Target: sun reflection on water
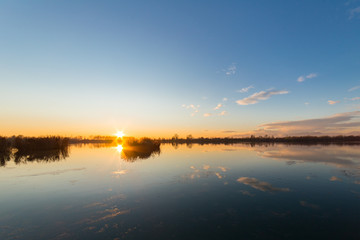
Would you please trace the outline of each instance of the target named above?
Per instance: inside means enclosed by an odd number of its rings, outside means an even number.
[[[122,145],[118,145],[116,148],[116,149],[120,154],[122,152],[123,148],[123,146]]]

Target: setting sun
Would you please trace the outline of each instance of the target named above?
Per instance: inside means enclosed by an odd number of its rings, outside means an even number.
[[[121,138],[125,136],[126,135],[122,132],[124,131],[118,131],[115,135],[119,138]]]

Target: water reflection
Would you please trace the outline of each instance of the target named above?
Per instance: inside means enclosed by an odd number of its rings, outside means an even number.
[[[216,169],[226,169],[223,167],[212,167],[209,165],[203,165],[203,167],[199,168],[194,167],[196,166],[190,166],[191,171],[192,172],[181,176],[180,182],[185,182],[189,180],[192,181],[196,179],[212,177],[213,176],[215,176],[220,180],[226,177],[225,175],[221,175],[221,173]],[[224,185],[226,184],[226,181],[223,181]]]
[[[346,145],[341,146],[337,145],[326,146],[322,145],[306,146],[306,147],[299,145],[286,145],[278,144],[280,145],[268,146],[267,147],[261,146],[256,146],[253,148],[261,157],[270,158],[283,161],[286,161],[290,164],[302,163],[303,162],[321,163],[335,166],[339,168],[360,168],[360,148],[356,146]]]
[[[161,151],[160,150],[160,145],[154,146],[145,146],[147,145],[141,146],[124,146],[119,145],[117,148],[118,152],[120,149],[121,158],[126,161],[128,162],[132,162],[136,161],[140,159],[147,159],[153,156],[160,155]]]
[[[16,165],[17,164],[22,164],[30,162],[50,162],[59,161],[65,159],[69,157],[69,147],[65,147],[61,149],[49,150],[38,151],[34,150],[11,151],[5,152],[0,153],[0,165],[2,166],[6,166],[6,163],[10,161],[14,161]]]
[[[358,239],[360,233],[358,226],[360,211],[359,199],[360,193],[360,179],[348,179],[338,174],[340,170],[349,174],[352,169],[356,169],[360,160],[360,152],[356,146],[288,146],[279,144],[271,146],[227,145],[215,145],[203,146],[194,144],[190,150],[186,145],[182,145],[176,150],[169,144],[158,148],[130,147],[123,145],[83,145],[81,149],[73,145],[72,154],[68,160],[54,164],[25,166],[0,169],[0,188],[6,193],[0,199],[0,239],[168,239],[308,239],[316,236],[320,239]],[[129,157],[137,160],[156,155],[151,161],[139,161],[134,165]]]
[[[288,188],[281,188],[273,187],[270,183],[262,181],[257,180],[259,179],[253,178],[245,177],[241,177],[237,179],[237,181],[246,185],[248,185],[255,189],[265,192],[288,192],[291,190]]]
[[[121,153],[123,149],[122,145],[118,145],[116,148],[116,150],[120,153]]]
[[[227,148],[221,150],[229,152],[241,149],[245,149],[257,152],[258,155],[264,158],[269,158],[284,161],[289,165],[305,162],[321,163],[335,166],[339,168],[346,168],[359,169],[360,175],[360,161],[358,157],[360,154],[360,149],[354,144],[336,144],[328,145],[320,144],[312,145],[261,143],[256,143],[248,144],[244,143],[242,144],[226,144]],[[12,160],[17,164],[32,162],[51,162],[63,160],[69,157],[69,146],[61,149],[41,151],[30,150],[24,151],[0,151],[0,166],[5,166],[7,162]],[[98,143],[76,144],[69,145],[72,147],[101,148],[113,148],[120,154],[120,158],[128,162],[133,162],[142,159],[147,159],[161,154],[160,144],[140,145],[131,146],[122,144],[118,144],[116,143]],[[204,144],[186,144],[187,148],[191,149],[194,145],[201,146]],[[170,144],[177,150],[181,144],[175,143]],[[210,144],[209,148],[218,145],[223,146],[223,144]]]
[[[6,166],[6,162],[13,161],[18,164],[33,162],[43,162],[43,163],[63,160],[69,157],[69,147],[65,147],[61,149],[47,150],[40,151],[36,150],[16,151],[18,150],[10,151],[0,151],[0,166]],[[116,144],[117,143],[98,143],[94,144],[90,143],[91,144],[73,144],[72,147],[83,148],[81,147],[94,148],[114,148],[120,155],[122,159],[128,162],[133,162],[142,159],[147,159],[156,155],[160,155],[160,144],[142,145],[132,146]]]

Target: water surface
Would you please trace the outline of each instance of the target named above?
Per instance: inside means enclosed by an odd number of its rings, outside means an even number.
[[[67,156],[36,160],[6,161],[0,169],[0,239],[288,239],[320,239],[324,238],[359,239],[360,205],[360,146],[320,145],[307,146],[295,145],[239,145],[161,145],[161,153],[144,154],[138,157],[131,155],[124,156],[124,149],[94,145],[72,146]]]

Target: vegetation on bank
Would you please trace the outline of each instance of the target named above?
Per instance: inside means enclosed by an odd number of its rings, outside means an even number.
[[[0,166],[5,166],[6,162],[12,159],[17,163],[32,161],[57,161],[69,156],[69,144],[85,144],[89,143],[96,144],[106,147],[112,146],[116,147],[121,145],[121,157],[126,161],[135,161],[138,159],[146,159],[156,154],[160,154],[160,145],[163,143],[169,143],[175,146],[179,144],[186,144],[190,146],[193,144],[232,144],[241,143],[254,145],[261,144],[277,144],[275,143],[308,145],[317,144],[356,144],[360,144],[360,136],[296,136],[285,137],[261,136],[255,137],[255,136],[239,138],[193,138],[191,134],[184,138],[180,138],[177,134],[173,137],[168,139],[163,138],[159,139],[141,138],[139,139],[132,137],[97,136],[92,138],[84,138],[80,137],[74,138],[68,138],[52,136],[46,137],[25,137],[21,136],[5,137],[0,137]]]
[[[297,136],[277,137],[265,135],[266,136],[255,136],[236,138],[232,137],[218,138],[205,138],[203,137],[195,138],[190,135],[186,136],[186,138],[181,138],[176,134],[171,138],[159,138],[155,139],[147,138],[142,138],[138,139],[133,137],[128,137],[118,138],[114,136],[98,136],[91,138],[81,138],[83,137],[71,138],[69,139],[69,143],[99,143],[120,144],[124,141],[124,144],[133,145],[143,145],[167,143],[188,144],[188,143],[205,144],[223,144],[246,143],[300,143],[308,144],[325,143],[360,143],[360,136],[346,136],[342,135],[336,136]]]
[[[80,140],[79,138],[75,141],[70,140],[70,143],[79,144],[91,144],[90,146],[97,148],[112,147],[118,149],[119,152],[122,159],[128,162],[133,162],[142,159],[146,159],[152,156],[161,154],[160,147],[161,143],[160,141],[148,138],[142,138],[138,139],[133,137],[125,137],[119,138],[115,137],[111,137],[112,139],[107,138],[87,139]],[[121,148],[118,147],[121,146]]]
[[[337,136],[292,136],[286,137],[262,136],[254,136],[239,138],[202,138],[204,137],[197,138],[193,138],[190,134],[185,138],[179,138],[176,133],[173,138],[167,139],[160,139],[161,143],[186,144],[192,144],[190,143],[199,144],[224,144],[247,143],[278,143],[301,144],[312,144],[343,143],[349,144],[353,143],[356,144],[360,144],[360,136],[345,136],[341,135]]]
[[[69,143],[69,138],[59,137],[60,136],[37,137],[26,137],[19,135],[21,136],[3,137],[0,136],[0,151],[5,152],[10,150],[15,149],[20,152],[21,151],[32,151],[47,150],[62,149],[68,147]]]
[[[144,146],[153,147],[158,146],[160,145],[160,141],[153,139],[145,137],[143,138],[128,137],[124,137],[122,138],[118,138],[117,137],[116,142],[123,145],[124,146]]]
[[[69,138],[69,143],[72,144],[89,143],[107,143],[109,144],[115,142],[117,138],[114,136],[93,136],[89,138],[87,138],[80,136],[76,136],[78,137]]]
[[[133,146],[156,147],[163,143],[173,143],[184,144],[188,143],[205,144],[225,144],[258,142],[262,143],[360,143],[360,136],[345,136],[341,135],[337,136],[290,136],[286,137],[262,136],[256,136],[237,138],[232,138],[228,137],[224,138],[206,138],[202,137],[198,138],[193,138],[191,134],[185,138],[181,138],[176,134],[171,138],[164,138],[152,139],[146,137],[142,138],[126,137],[118,138],[114,136],[97,136],[90,138],[77,137],[73,138],[67,138],[55,136],[43,137],[25,137],[21,136],[5,137],[0,137],[0,153],[8,152],[12,149],[17,149],[17,151],[29,151],[62,149],[67,148],[69,144],[84,143],[102,143],[114,145],[120,144],[126,146]]]
[[[0,137],[0,166],[5,166],[6,162],[13,159],[16,164],[29,161],[55,161],[63,159],[69,156],[68,152],[69,140],[70,139],[61,137],[54,136],[44,137],[32,137],[15,136],[11,137]]]

